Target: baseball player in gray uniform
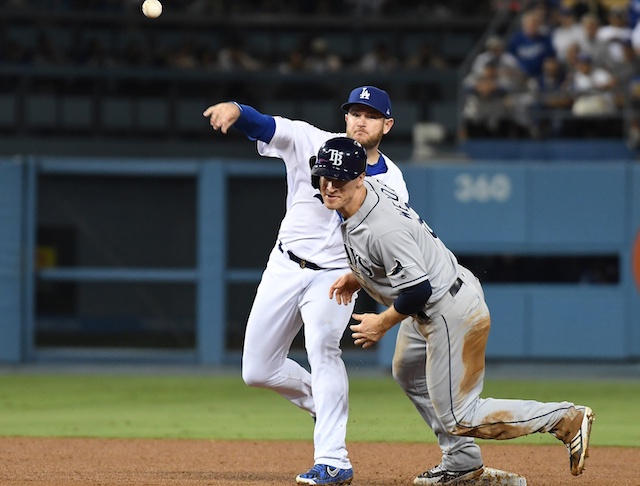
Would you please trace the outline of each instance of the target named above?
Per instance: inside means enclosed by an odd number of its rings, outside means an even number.
[[[366,156],[356,149],[345,149],[345,138],[340,137],[326,142],[321,148],[311,174],[318,179],[325,206],[338,212],[343,219],[341,231],[351,271],[337,279],[330,288],[329,296],[341,304],[349,304],[355,292],[362,288],[387,309],[380,313],[359,314],[352,316],[360,323],[350,326],[355,344],[366,348],[374,344],[393,326],[400,323],[393,363],[393,375],[437,437],[442,451],[442,463],[415,477],[415,485],[450,484],[479,477],[484,468],[480,450],[473,439],[509,439],[537,432],[549,432],[566,444],[569,454],[571,474],[582,474],[588,452],[590,432],[594,414],[590,408],[566,402],[544,403],[534,401],[480,398],[484,380],[485,351],[490,325],[490,316],[479,280],[467,269],[462,266],[427,224],[403,199],[395,190],[375,180],[365,179]],[[357,141],[346,139],[353,146],[359,146]]]
[[[311,185],[310,162],[325,141],[340,134],[324,131],[305,122],[260,113],[252,107],[231,102],[225,102],[207,108],[203,114],[209,118],[212,127],[225,133],[232,125],[257,143],[259,155],[280,158],[285,162],[287,183],[286,212],[256,294],[246,327],[242,361],[242,376],[247,385],[272,389],[299,407],[309,412],[316,420],[314,431],[314,467],[296,477],[297,483],[312,485],[339,485],[352,483],[353,471],[346,447],[346,432],[348,417],[348,378],[339,345],[354,309],[350,302],[347,308],[325,297],[332,282],[349,269],[340,232],[340,219],[338,213],[325,210],[318,188]],[[390,131],[393,124],[390,99],[386,92],[373,86],[363,86],[353,90],[342,108],[345,112],[346,134],[358,140],[368,149],[367,174],[379,179],[395,189],[404,199],[408,199],[406,184],[398,167],[378,150],[382,137]],[[303,326],[307,354],[311,373],[288,356],[292,341]]]

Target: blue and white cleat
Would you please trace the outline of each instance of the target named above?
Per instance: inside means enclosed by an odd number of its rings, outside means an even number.
[[[322,464],[315,464],[310,470],[305,473],[301,474],[296,477],[296,484],[313,485],[350,485],[353,479],[353,468],[343,469]]]

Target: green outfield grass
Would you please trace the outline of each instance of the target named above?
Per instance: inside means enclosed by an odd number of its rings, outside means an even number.
[[[0,374],[0,436],[147,438],[177,438],[311,440],[313,424],[309,415],[299,410],[273,392],[246,387],[239,376],[175,376],[31,374]],[[635,420],[640,400],[640,381],[494,381],[486,382],[483,396],[536,399],[542,401],[570,401],[591,406],[597,415],[591,444],[614,446],[640,446],[640,424]],[[390,377],[351,378],[349,441],[435,442],[432,432],[425,425],[409,401]],[[549,434],[534,434],[508,443],[557,443]]]

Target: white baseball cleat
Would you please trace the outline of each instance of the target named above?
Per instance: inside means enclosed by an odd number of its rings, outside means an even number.
[[[585,461],[589,454],[589,443],[592,424],[595,418],[595,415],[590,407],[584,407],[582,420],[580,428],[575,436],[566,444],[569,455],[571,475],[578,476],[585,470]]]

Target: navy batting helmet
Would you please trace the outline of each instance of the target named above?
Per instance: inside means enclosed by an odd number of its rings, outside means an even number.
[[[348,137],[338,137],[326,141],[319,150],[315,163],[311,169],[312,180],[321,177],[338,180],[348,181],[356,179],[360,174],[366,171],[367,161],[366,151],[360,143]]]

